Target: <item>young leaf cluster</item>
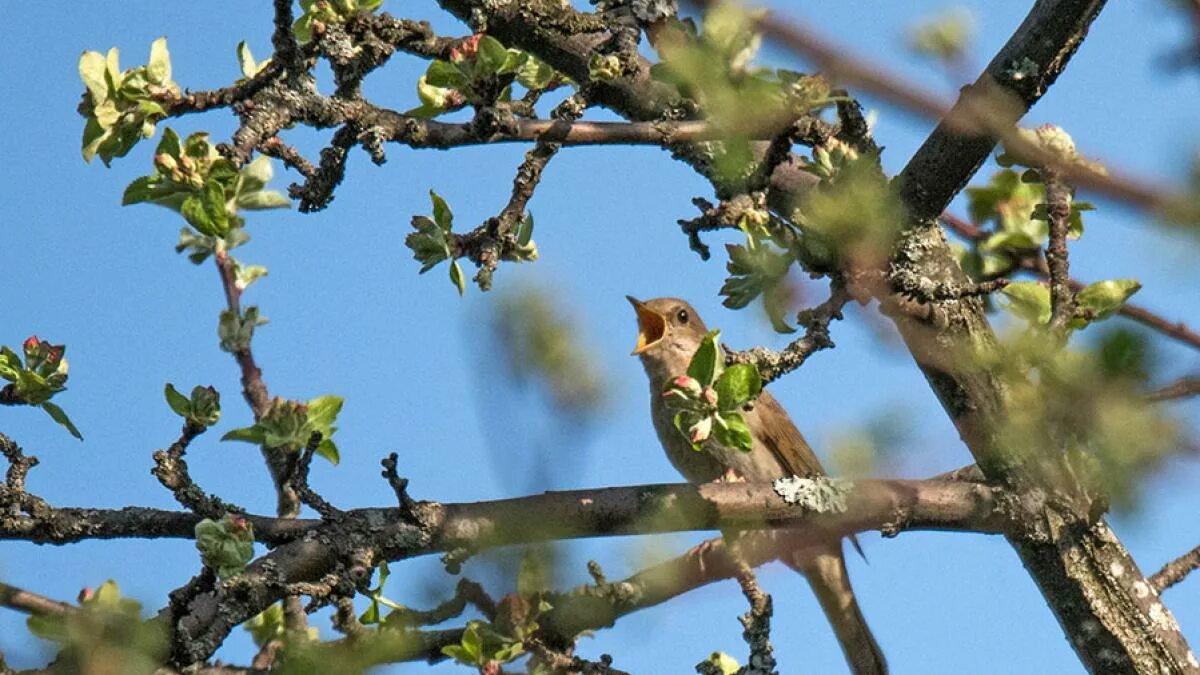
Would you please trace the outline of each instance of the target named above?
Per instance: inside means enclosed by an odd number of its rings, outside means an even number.
[[[194,133],[182,142],[172,129],[167,128],[156,150],[154,161],[155,173],[138,178],[127,186],[122,199],[122,205],[148,203],[160,205],[178,213],[201,235],[221,239],[245,225],[239,210],[258,210],[290,207],[290,201],[281,193],[265,189],[273,174],[270,158],[260,155],[239,170],[234,163],[220,155],[209,141],[208,133]]]
[[[422,106],[406,111],[407,115],[429,118],[470,105],[478,107],[512,100],[511,84],[515,80],[529,91],[547,90],[568,82],[568,78],[527,52],[508,48],[491,36],[475,34],[451,50],[449,60],[434,59],[417,82],[417,92]]]
[[[203,564],[217,574],[218,578],[223,580],[240,573],[253,558],[254,552],[253,526],[247,519],[238,515],[228,514],[220,520],[205,519],[195,525],[194,531],[196,548],[200,551]]]
[[[1076,315],[1067,323],[1067,329],[1080,329],[1111,316],[1121,309],[1127,300],[1141,288],[1141,283],[1134,279],[1116,279],[1092,283],[1075,294]],[[1033,281],[1012,282],[1001,290],[1001,306],[1033,326],[1043,326],[1050,321],[1052,308],[1049,288],[1042,283]]]
[[[423,274],[444,260],[450,259],[449,276],[461,296],[465,293],[465,278],[456,259],[457,247],[452,231],[453,221],[453,214],[447,203],[435,192],[431,190],[430,195],[433,208],[432,218],[427,216],[414,216],[410,222],[416,231],[406,236],[405,245],[413,251],[415,259],[423,265],[418,273]]]
[[[819,109],[833,102],[828,84],[822,79],[791,71],[752,67],[751,62],[760,47],[761,37],[754,29],[753,16],[733,3],[716,3],[705,13],[701,32],[697,36],[689,24],[681,22],[668,23],[660,32],[655,44],[662,60],[651,68],[651,77],[673,86],[684,96],[696,102],[710,121],[729,133],[728,137],[714,147],[717,173],[728,180],[743,175],[752,160],[749,130],[759,128],[767,121],[775,121],[782,127],[799,116]],[[608,72],[593,63],[594,77]]]
[[[113,47],[106,55],[92,51],[84,51],[79,62],[79,74],[87,89],[78,111],[86,118],[82,141],[82,154],[86,162],[98,155],[107,167],[113,158],[125,156],[139,140],[153,136],[157,122],[165,117],[165,111],[156,98],[178,96],[181,90],[171,79],[171,65],[165,37],[152,42],[148,64],[122,71],[119,65],[117,48]]]
[[[343,23],[358,14],[373,12],[382,5],[382,0],[300,0],[302,13],[293,24],[293,31],[298,41],[307,42],[311,40],[315,32],[323,29],[323,25]]]
[[[307,445],[315,432],[322,436],[315,453],[336,465],[340,458],[339,450],[332,438],[337,429],[334,424],[343,404],[343,399],[332,394],[315,398],[305,403],[278,398],[272,400],[266,412],[256,424],[229,431],[221,439],[247,442],[287,452],[295,452]]]
[[[676,411],[673,421],[676,428],[689,440],[694,450],[699,451],[710,437],[721,445],[748,452],[752,449],[753,436],[740,410],[757,397],[762,389],[762,381],[757,367],[751,364],[737,364],[726,368],[719,342],[719,330],[713,330],[706,335],[690,362],[687,373],[672,380],[662,393],[667,406]]]
[[[256,327],[268,323],[268,319],[260,315],[258,306],[248,306],[239,313],[233,310],[225,310],[221,312],[218,325],[218,333],[220,348],[224,351],[231,353],[243,352],[249,349]]]
[[[719,291],[724,296],[723,305],[733,309],[741,309],[761,295],[768,316],[775,330],[782,333],[795,332],[785,319],[788,308],[787,301],[789,294],[786,279],[794,258],[789,252],[777,250],[766,240],[747,230],[746,246],[729,244],[726,247],[729,257],[726,267],[729,275]]]
[[[31,632],[41,638],[56,643],[62,647],[55,660],[55,668],[74,673],[119,672],[134,675],[150,675],[158,671],[169,650],[162,622],[141,620],[141,604],[134,599],[122,597],[118,585],[109,579],[96,590],[86,589],[80,593],[79,606],[66,614],[34,614],[27,619],[27,625]]]
[[[1049,232],[1048,220],[1044,202],[1045,188],[1039,173],[1031,169],[1022,173],[1006,168],[994,173],[986,187],[967,187],[968,213],[973,224],[993,226],[989,235],[978,243],[974,250],[964,254],[961,261],[965,271],[975,279],[993,278],[1012,268],[1016,260],[1035,251],[1047,243]],[[1084,230],[1082,212],[1094,210],[1093,204],[1071,200],[1068,239],[1079,239]]]
[[[164,396],[170,408],[190,425],[201,427],[207,427],[215,425],[220,420],[220,396],[218,391],[210,386],[202,386],[198,385],[192,389],[190,397],[185,396],[176,390],[172,384],[166,383],[164,390]]]
[[[24,364],[20,355],[7,346],[0,347],[0,378],[11,382],[5,387],[7,395],[14,401],[41,408],[56,422],[78,439],[82,440],[81,434],[61,407],[50,401],[53,396],[66,389],[65,384],[68,378],[68,362],[65,358],[65,345],[53,345],[32,335],[23,342]]]

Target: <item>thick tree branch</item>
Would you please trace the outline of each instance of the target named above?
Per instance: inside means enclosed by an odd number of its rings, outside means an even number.
[[[936,481],[863,481],[854,484],[845,495],[845,511],[816,513],[786,503],[766,484],[663,485],[553,493],[515,499],[471,504],[418,504],[416,523],[399,518],[395,508],[348,511],[336,522],[327,522],[302,538],[276,548],[229,582],[199,594],[189,602],[188,614],[176,622],[184,650],[177,657],[189,662],[206,660],[232,629],[282,597],[288,585],[319,579],[335,570],[341,560],[363,556],[365,548],[374,552],[366,558],[396,560],[464,547],[478,548],[570,538],[690,530],[727,529],[747,530],[768,527],[812,528],[818,536],[880,528],[893,532],[909,529],[954,529],[969,525],[973,531],[997,532],[1006,521],[993,490],[977,484]]]

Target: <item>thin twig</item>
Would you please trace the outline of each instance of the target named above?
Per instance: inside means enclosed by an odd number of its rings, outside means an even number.
[[[831,282],[830,298],[815,308],[801,313],[800,321],[805,327],[805,334],[780,351],[771,350],[763,347],[755,347],[746,351],[728,353],[725,360],[730,363],[752,363],[758,367],[764,383],[769,383],[798,368],[815,352],[835,346],[828,331],[831,323],[842,318],[842,309],[852,299],[843,281],[834,278]]]
[[[1173,382],[1159,389],[1147,393],[1144,397],[1145,401],[1154,402],[1183,399],[1200,395],[1200,375],[1189,375],[1180,378]]]
[[[180,436],[166,451],[158,450],[153,455],[155,465],[151,472],[165,488],[171,491],[177,501],[184,507],[205,518],[219,519],[227,513],[244,513],[245,510],[235,505],[229,504],[214,496],[208,494],[197,485],[191,477],[184,457],[190,442],[206,430],[205,426],[185,422]]]
[[[1156,590],[1160,592],[1180,582],[1191,572],[1200,567],[1200,545],[1176,559],[1166,564],[1160,571],[1149,577],[1148,581]]]
[[[1069,322],[1074,318],[1075,310],[1074,294],[1069,283],[1069,261],[1067,245],[1071,207],[1071,188],[1056,171],[1051,169],[1041,169],[1045,184],[1045,204],[1049,226],[1049,243],[1045,252],[1050,288],[1051,314],[1049,328],[1056,333],[1064,333]]]
[[[49,615],[60,616],[68,614],[76,609],[73,605],[56,600],[0,582],[0,606],[5,607],[33,615]]]

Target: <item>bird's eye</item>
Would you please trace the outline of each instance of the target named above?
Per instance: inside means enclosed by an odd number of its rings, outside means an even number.
[[[689,319],[689,314],[686,310],[680,309],[676,316],[677,320],[682,324],[686,324]]]

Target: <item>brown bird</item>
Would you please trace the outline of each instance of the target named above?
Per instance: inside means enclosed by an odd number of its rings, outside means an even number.
[[[639,356],[649,378],[653,424],[670,462],[692,484],[726,479],[730,473],[749,482],[768,482],[782,477],[826,474],[814,453],[783,407],[764,389],[744,417],[753,437],[751,452],[725,447],[710,437],[698,452],[673,424],[674,411],[668,408],[662,395],[669,382],[683,374],[708,331],[697,312],[685,301],[674,298],[659,298],[643,302],[627,295],[637,314],[639,334],[634,354]],[[781,559],[786,565],[805,575],[833,628],[852,671],[859,675],[887,673],[885,658],[866,624],[854,595],[845,567],[841,540],[812,541],[810,536]],[[790,536],[784,531],[777,531],[776,537]]]

